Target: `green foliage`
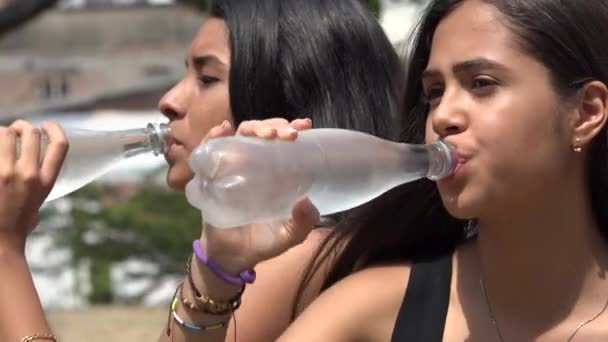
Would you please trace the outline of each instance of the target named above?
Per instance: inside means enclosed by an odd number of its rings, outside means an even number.
[[[363,2],[370,10],[376,17],[379,17],[380,16],[381,8],[381,0],[363,0]]]
[[[111,303],[114,297],[113,295],[110,271],[111,264],[108,260],[100,259],[93,259],[91,265],[90,271],[91,277],[91,283],[94,285],[90,294],[89,295],[89,303]]]
[[[166,190],[155,185],[146,183],[132,195],[124,196],[125,189],[96,184],[85,187],[70,196],[73,206],[68,215],[69,224],[54,235],[56,245],[67,248],[71,251],[75,265],[85,262],[91,262],[91,277],[92,293],[89,299],[93,302],[101,302],[110,301],[115,297],[111,294],[109,270],[112,264],[129,260],[144,261],[156,265],[157,271],[151,274],[149,270],[128,274],[132,277],[151,277],[156,284],[163,277],[169,275],[182,275],[184,271],[184,263],[191,250],[191,242],[201,234],[201,216],[199,211],[191,207],[185,199],[184,194]]]

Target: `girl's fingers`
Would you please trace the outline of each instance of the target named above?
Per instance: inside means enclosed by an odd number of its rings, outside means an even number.
[[[5,127],[0,127],[0,169],[4,170],[6,174],[9,170],[11,173],[14,171],[16,156],[16,144],[17,134],[13,129]]]
[[[213,127],[207,134],[203,139],[201,143],[202,144],[206,143],[209,139],[218,138],[218,137],[234,135],[234,130],[230,121],[226,120],[221,124]]]
[[[65,159],[69,146],[67,138],[61,127],[56,123],[52,122],[43,123],[42,129],[48,138],[48,142],[43,159],[40,176],[43,187],[50,191],[50,190],[54,184]]]
[[[19,167],[29,175],[37,176],[40,168],[41,136],[41,131],[24,120],[17,120],[9,127],[16,132],[19,142],[19,152],[18,161]]]

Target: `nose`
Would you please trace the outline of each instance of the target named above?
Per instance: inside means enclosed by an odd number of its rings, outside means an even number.
[[[182,80],[163,95],[159,102],[158,107],[161,113],[171,121],[181,118],[185,116],[188,108],[189,93],[186,80]]]
[[[450,135],[459,134],[467,129],[469,122],[468,116],[463,101],[455,96],[448,96],[445,94],[437,107],[431,110],[429,114],[431,121],[432,130],[442,139]]]

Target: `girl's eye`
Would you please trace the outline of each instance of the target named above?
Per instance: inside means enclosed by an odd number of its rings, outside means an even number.
[[[199,80],[203,86],[208,86],[218,81],[219,81],[219,79],[211,76],[204,75],[199,78]]]
[[[442,86],[432,86],[425,90],[423,95],[424,97],[424,101],[427,103],[431,104],[442,97],[444,90]]]
[[[475,89],[487,87],[494,86],[498,84],[494,79],[487,77],[478,77],[473,80],[472,84],[472,88]]]

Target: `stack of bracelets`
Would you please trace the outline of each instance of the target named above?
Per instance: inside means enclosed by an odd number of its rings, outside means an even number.
[[[224,316],[232,314],[241,304],[241,297],[246,285],[254,282],[256,276],[254,270],[247,270],[242,272],[237,276],[230,275],[223,271],[220,266],[212,261],[201,248],[199,239],[193,242],[194,254],[199,261],[206,266],[219,278],[231,285],[242,287],[237,295],[229,300],[223,302],[212,299],[198,290],[193,280],[190,267],[192,260],[192,255],[188,260],[186,264],[186,278],[195,298],[194,302],[190,301],[182,295],[182,290],[184,283],[180,284],[176,290],[170,306],[170,315],[169,319],[174,321],[185,329],[197,332],[201,332],[222,329],[228,326],[228,320],[218,323],[204,326],[188,322],[181,318],[177,312],[177,306],[180,302],[186,309],[211,315]],[[167,335],[171,335],[169,323],[167,330]]]

